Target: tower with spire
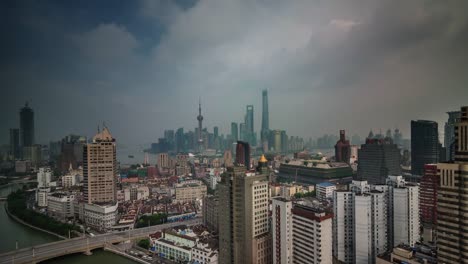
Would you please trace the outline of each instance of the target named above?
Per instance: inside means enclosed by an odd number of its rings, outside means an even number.
[[[203,151],[203,144],[202,129],[202,125],[203,117],[201,113],[201,98],[199,98],[199,113],[197,117],[198,123],[198,138],[199,152],[202,153]]]

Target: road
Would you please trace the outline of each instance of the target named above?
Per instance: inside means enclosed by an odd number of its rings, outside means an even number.
[[[181,222],[168,223],[154,226],[136,229],[128,231],[109,233],[99,235],[92,237],[81,237],[65,240],[44,244],[37,246],[18,250],[0,254],[0,264],[15,263],[15,264],[30,263],[34,263],[61,256],[79,252],[89,252],[94,249],[104,247],[106,244],[122,242],[127,240],[139,238],[147,236],[152,233],[168,228],[180,225],[192,225],[201,224],[202,220],[198,218]]]

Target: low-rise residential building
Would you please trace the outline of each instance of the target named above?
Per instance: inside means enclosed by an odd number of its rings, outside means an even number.
[[[109,229],[116,224],[118,211],[118,203],[114,204],[103,205],[91,204],[84,204],[84,218],[86,225],[91,227],[100,231],[105,231]]]
[[[56,192],[48,195],[47,208],[48,215],[49,215],[59,220],[64,221],[74,216],[74,200],[75,196],[73,194],[63,193]]]
[[[325,182],[317,184],[316,189],[316,197],[321,201],[322,201],[333,198],[333,191],[337,190],[336,189],[336,185],[332,183],[328,182]]]
[[[187,183],[177,184],[176,188],[175,189],[175,198],[176,202],[186,202],[193,201],[198,199],[202,199],[206,196],[207,192],[207,186],[201,182],[199,181],[193,181],[189,183]]]

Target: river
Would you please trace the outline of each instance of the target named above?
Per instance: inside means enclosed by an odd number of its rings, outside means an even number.
[[[50,242],[57,241],[57,237],[32,229],[16,222],[7,215],[4,209],[5,202],[1,200],[0,205],[0,253],[15,250],[16,242],[18,242],[18,247],[23,248]],[[134,264],[135,262],[125,258],[103,250],[95,250],[91,256],[87,256],[82,254],[77,254],[58,258],[42,263],[65,264],[76,264],[80,263],[101,264],[105,262],[115,264]],[[2,190],[3,194],[7,191]]]

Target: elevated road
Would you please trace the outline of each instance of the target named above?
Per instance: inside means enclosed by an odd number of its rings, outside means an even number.
[[[33,247],[25,248],[1,254],[0,255],[0,264],[15,264],[36,263],[50,259],[74,253],[80,253],[91,254],[91,250],[104,247],[105,245],[110,244],[117,243],[133,239],[142,238],[147,236],[152,233],[176,226],[181,225],[192,225],[201,224],[202,220],[198,218],[181,222],[168,223],[160,225],[126,231],[102,234],[91,237],[81,237],[54,242],[40,245]]]

